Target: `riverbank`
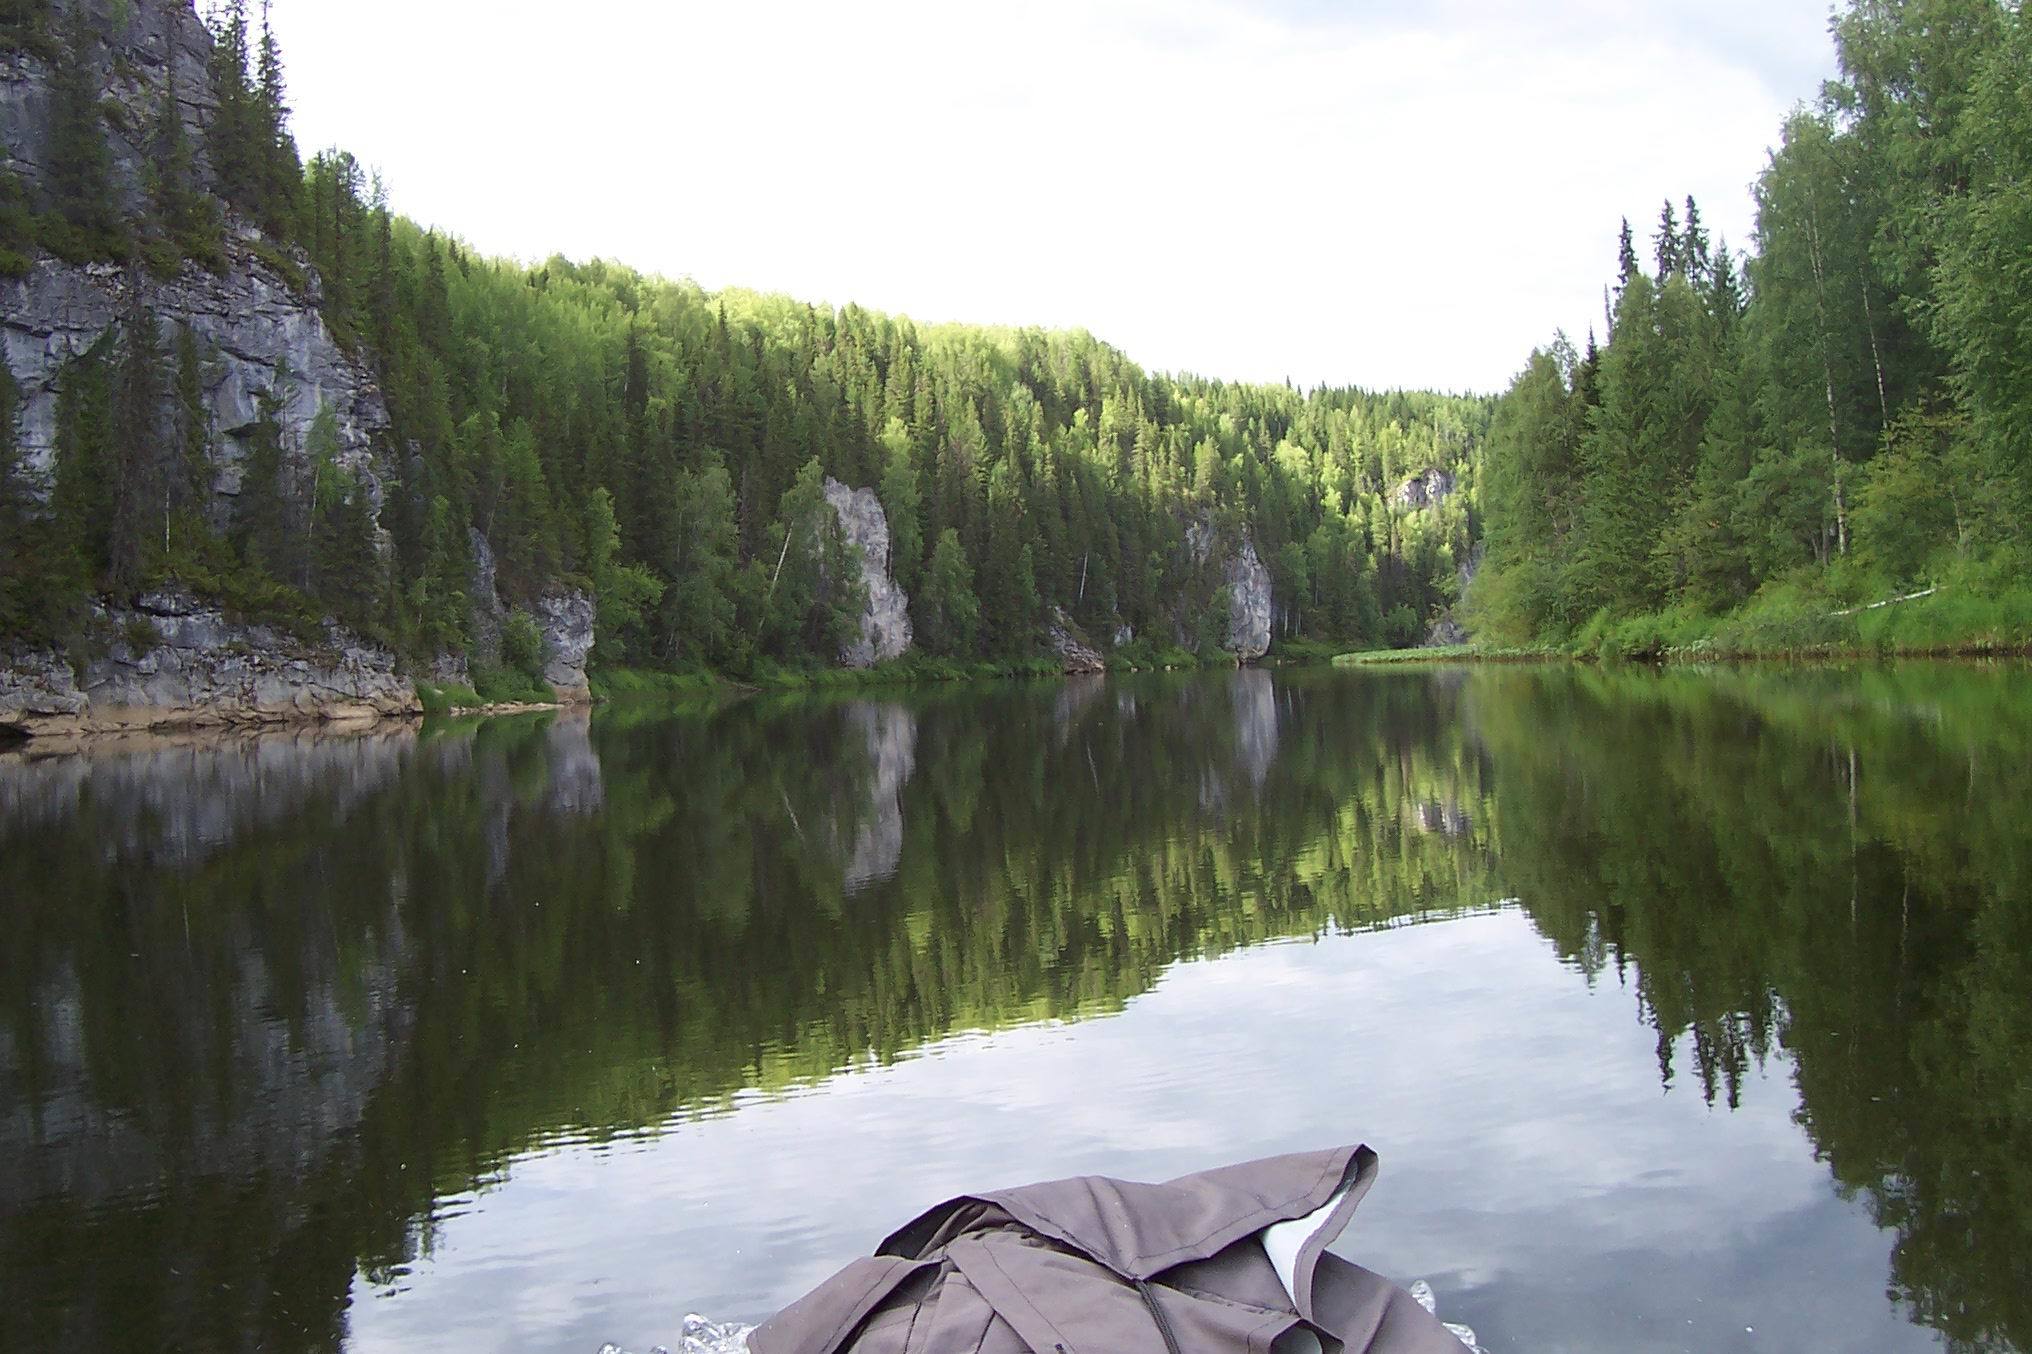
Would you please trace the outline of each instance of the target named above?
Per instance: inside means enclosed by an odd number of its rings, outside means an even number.
[[[1518,645],[1472,644],[1426,649],[1354,652],[1338,655],[1333,662],[1347,666],[1432,662],[1612,661],[1681,662],[1920,658],[2032,657],[2032,588],[1984,594],[1936,588],[1830,607],[1825,598],[1776,591],[1719,617],[1685,609],[1616,619],[1597,617],[1568,641]]]

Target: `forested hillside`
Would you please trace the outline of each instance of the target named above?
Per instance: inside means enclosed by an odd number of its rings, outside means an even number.
[[[1488,573],[1473,605],[1484,638],[1573,644],[1585,650],[1655,653],[1677,646],[1756,650],[1872,644],[1901,648],[2006,646],[2032,640],[2032,594],[2024,589],[2032,500],[2032,13],[1997,0],[1853,0],[1832,22],[1842,75],[1791,116],[1757,185],[1754,250],[1743,260],[1704,235],[1695,202],[1665,206],[1646,249],[1627,224],[1602,341],[1579,350],[1563,337],[1534,354],[1496,410],[1487,459]],[[1868,604],[1930,589],[1928,597],[1864,611]]]
[[[962,660],[1036,655],[1054,607],[1120,657],[1217,649],[1228,610],[1221,561],[1251,546],[1273,583],[1275,639],[1410,644],[1454,601],[1474,537],[1487,399],[1236,385],[1149,373],[1089,334],[922,325],[851,305],[837,309],[645,276],[613,263],[495,261],[395,215],[378,183],[342,150],[300,160],[289,131],[282,57],[264,23],[236,1],[213,18],[205,105],[195,116],[170,64],[151,129],[113,127],[92,83],[153,9],[103,0],[0,0],[0,46],[15,63],[47,70],[53,110],[40,177],[0,170],[0,287],[49,258],[171,278],[245,248],[318,304],[328,330],[372,372],[388,411],[369,466],[344,464],[330,415],[292,427],[278,387],[223,455],[201,395],[212,356],[179,320],[140,301],[65,368],[49,455],[30,456],[17,440],[12,373],[0,379],[0,641],[75,644],[96,597],[120,598],[172,581],[257,616],[336,617],[420,664],[469,646],[478,551],[492,554],[494,589],[514,609],[565,583],[598,596],[597,662],[739,671],[834,662],[862,602],[822,481],[874,488],[889,521],[891,573],[908,595],[919,649]],[[146,147],[145,192],[123,194],[105,144],[123,133]],[[511,615],[504,659],[530,643]]]

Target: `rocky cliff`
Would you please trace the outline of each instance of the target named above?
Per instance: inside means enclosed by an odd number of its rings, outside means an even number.
[[[1244,532],[1238,541],[1226,541],[1209,521],[1189,525],[1186,540],[1196,562],[1202,565],[1217,557],[1220,583],[1228,593],[1228,615],[1220,640],[1220,646],[1244,663],[1261,657],[1268,651],[1275,608],[1271,576],[1259,558],[1251,538]]]
[[[59,0],[50,8],[59,15],[80,8],[94,41],[87,55],[101,96],[112,186],[128,209],[138,208],[145,194],[150,160],[148,141],[162,106],[163,91],[173,82],[200,184],[211,181],[202,134],[216,108],[208,73],[213,40],[189,0],[128,0],[121,4],[79,4],[77,0]],[[46,25],[50,40],[0,52],[0,160],[33,189],[48,181],[46,155],[53,114],[51,65],[58,26],[53,17]]]
[[[388,410],[374,373],[325,323],[320,277],[301,251],[280,247],[215,203],[226,223],[218,257],[209,267],[187,261],[170,277],[136,266],[71,263],[43,253],[14,276],[0,276],[0,351],[17,387],[18,466],[31,495],[47,503],[56,479],[59,388],[72,361],[96,347],[137,307],[154,315],[166,342],[188,332],[198,352],[209,443],[204,512],[216,531],[232,527],[257,429],[268,419],[279,432],[285,474],[307,493],[311,466],[310,429],[322,410],[332,415],[338,464],[366,489],[377,527],[398,469]],[[415,693],[392,656],[334,628],[307,643],[266,626],[239,624],[199,599],[164,592],[130,605],[123,599],[102,601],[88,652],[8,652],[0,634],[0,727],[36,732],[342,718],[416,709]],[[204,144],[216,107],[208,71],[213,40],[189,0],[55,1],[0,52],[0,166],[34,194],[49,181],[48,147],[55,142],[55,62],[75,11],[90,37],[77,48],[100,92],[112,193],[129,214],[143,210],[152,172],[150,140],[173,88],[198,187],[213,183]],[[593,604],[584,591],[555,588],[526,605],[544,638],[543,674],[565,700],[586,698]],[[497,664],[503,606],[491,578],[491,551],[475,532],[474,629],[479,660]],[[449,654],[432,676],[466,676],[464,656]]]
[[[111,264],[71,265],[52,258],[37,259],[23,278],[0,282],[0,349],[19,388],[18,438],[30,482],[46,493],[53,480],[59,386],[65,364],[101,340],[136,293],[167,331],[187,326],[198,342],[212,432],[210,516],[217,527],[228,525],[263,399],[272,400],[288,467],[306,470],[306,435],[321,406],[330,406],[336,418],[339,462],[366,484],[378,512],[386,469],[377,448],[390,422],[381,393],[368,371],[333,339],[319,311],[317,275],[304,266],[298,279],[283,276],[274,258],[241,239],[226,244],[227,268],[216,275],[190,263],[167,282]]]
[[[866,599],[857,635],[841,649],[841,661],[850,668],[863,668],[901,656],[912,644],[912,630],[907,597],[890,574],[890,536],[886,514],[871,488],[851,488],[828,476],[824,483],[825,497],[837,515],[846,541],[858,550]]]
[[[396,671],[395,657],[330,624],[314,641],[291,636],[273,628],[230,621],[222,610],[182,594],[165,592],[143,596],[134,605],[101,609],[99,630],[112,636],[101,652],[65,655],[39,650],[0,660],[0,731],[42,736],[147,728],[262,725],[294,720],[355,721],[421,712],[413,683]]]
[[[1452,494],[1456,487],[1455,475],[1442,468],[1435,467],[1408,478],[1398,485],[1394,495],[1396,503],[1401,507],[1414,510],[1421,510],[1434,507]]]

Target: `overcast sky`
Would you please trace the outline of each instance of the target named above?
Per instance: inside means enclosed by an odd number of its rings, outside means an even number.
[[[1579,335],[1598,320],[1621,215],[1650,233],[1661,198],[1696,194],[1712,227],[1748,241],[1749,189],[1786,112],[1834,69],[1825,0],[1709,0],[1701,5],[1610,0],[1270,0],[1035,0],[1015,7],[944,0],[748,0],[719,4],[617,0],[274,0],[301,147],[343,146],[385,173],[397,209],[499,255],[613,257],[653,272],[943,320],[1087,328],[1148,367],[1251,380],[1498,390],[1557,326]]]

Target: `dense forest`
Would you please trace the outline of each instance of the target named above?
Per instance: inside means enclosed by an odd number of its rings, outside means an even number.
[[[609,263],[494,261],[394,214],[379,183],[342,150],[300,159],[289,132],[282,58],[266,23],[237,0],[212,17],[214,117],[195,134],[165,89],[146,201],[124,212],[109,184],[89,75],[100,42],[77,6],[3,0],[0,41],[52,64],[54,173],[40,194],[0,174],[0,275],[22,275],[40,253],[163,274],[221,266],[221,251],[256,226],[255,249],[281,272],[315,288],[326,324],[373,370],[392,418],[374,491],[333,462],[330,427],[293,432],[266,418],[230,515],[210,510],[200,344],[140,303],[65,373],[51,482],[36,483],[12,445],[12,393],[0,375],[0,638],[64,642],[96,596],[129,595],[170,580],[261,615],[334,615],[418,661],[468,645],[475,529],[492,550],[497,587],[512,607],[564,582],[596,593],[599,662],[737,671],[832,662],[862,603],[821,487],[825,477],[876,489],[891,528],[890,570],[909,595],[919,649],[968,661],[1034,655],[1053,607],[1122,655],[1215,651],[1227,612],[1219,557],[1250,541],[1274,582],[1277,641],[1413,644],[1454,600],[1477,533],[1478,457],[1492,401],[1425,394],[1251,386],[1147,373],[1090,334],[943,326],[652,277]],[[1433,470],[1437,496],[1403,488]]]
[[[2032,527],[2032,104],[2032,13],[1998,0],[1852,0],[1832,23],[1842,74],[1791,116],[1755,187],[1756,235],[1746,259],[1706,235],[1695,202],[1664,206],[1647,248],[1626,221],[1603,337],[1580,349],[1563,337],[1535,354],[1496,408],[1486,459],[1488,569],[1471,606],[1485,638],[1641,653],[1703,643],[1759,649],[1838,644],[1877,633],[1900,648],[1953,645],[2032,632],[2032,601],[2021,585]],[[1859,606],[1932,588],[1938,595],[1859,623]]]

